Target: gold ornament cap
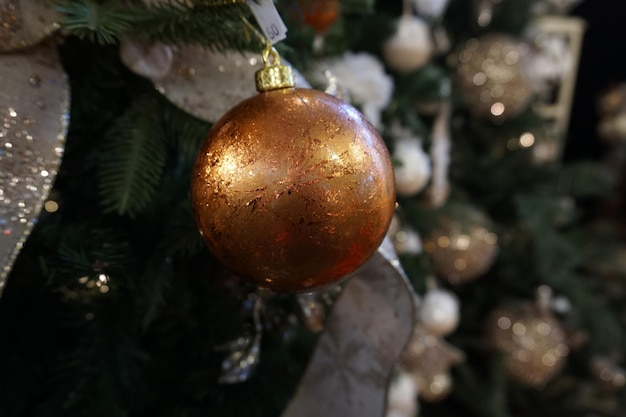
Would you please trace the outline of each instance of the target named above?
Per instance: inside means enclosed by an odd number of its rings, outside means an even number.
[[[262,58],[263,56],[264,67],[255,73],[256,87],[259,92],[263,92],[268,91],[286,88],[293,88],[295,85],[295,76],[293,70],[290,66],[282,65],[280,63],[280,58],[275,48],[268,46],[263,52]]]

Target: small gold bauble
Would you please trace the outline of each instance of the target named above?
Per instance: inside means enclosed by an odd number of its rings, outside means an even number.
[[[488,34],[481,37],[468,40],[464,49],[458,54],[457,73],[457,81],[462,95],[467,105],[467,109],[475,115],[500,120],[517,115],[527,108],[533,95],[532,85],[526,74],[523,61],[529,50],[527,45],[503,34]]]
[[[613,360],[607,357],[596,356],[592,358],[590,365],[592,375],[596,381],[598,387],[605,392],[615,392],[623,389],[626,385],[626,371]]]
[[[505,365],[510,376],[520,382],[534,386],[543,385],[556,375],[562,369],[569,351],[566,341],[566,334],[558,320],[547,310],[541,309],[532,302],[515,304],[497,309],[489,316],[487,323],[487,338],[489,345],[504,355]]]
[[[201,234],[214,255],[231,270],[258,285],[277,291],[302,292],[325,287],[337,282],[355,270],[373,255],[383,240],[390,224],[396,202],[393,169],[388,150],[374,127],[352,106],[323,92],[309,89],[281,88],[258,94],[238,104],[217,121],[209,133],[198,155],[192,179],[192,204]]]
[[[426,402],[438,402],[448,397],[453,387],[453,381],[450,373],[444,372],[438,374],[425,377],[418,375],[416,376],[419,396],[420,399]]]
[[[432,261],[436,274],[452,284],[459,284],[468,282],[478,278],[487,272],[492,265],[498,253],[497,235],[491,231],[491,221],[481,212],[469,205],[459,206],[459,213],[463,213],[464,220],[457,218],[452,214],[443,214],[438,220],[437,226],[424,238],[424,249]]]
[[[448,395],[452,388],[452,380],[450,376],[450,368],[455,365],[464,361],[465,357],[462,351],[449,344],[442,338],[429,333],[421,324],[415,327],[411,338],[399,360],[400,366],[412,375],[417,385],[420,398],[425,401],[432,402],[441,400]]]

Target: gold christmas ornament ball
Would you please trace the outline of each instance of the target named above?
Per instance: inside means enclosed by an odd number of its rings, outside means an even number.
[[[495,120],[502,120],[519,114],[527,108],[533,96],[532,84],[526,74],[524,61],[529,52],[529,46],[507,35],[499,34],[488,34],[481,37],[468,40],[463,50],[458,54],[457,71],[457,81],[460,91],[469,111],[480,117],[486,117]]]
[[[384,239],[392,218],[396,201],[393,167],[388,150],[375,128],[352,106],[328,94],[313,89],[279,88],[260,93],[239,103],[217,121],[200,149],[195,165],[191,187],[194,215],[203,238],[214,255],[229,269],[259,286],[280,292],[308,292],[336,283],[358,268],[372,256]]]
[[[452,284],[461,284],[475,280],[487,272],[491,267],[499,251],[497,235],[491,231],[491,220],[481,212],[471,206],[463,206],[459,213],[463,213],[464,219],[457,218],[454,214],[444,214],[437,220],[437,225],[424,239],[424,250],[430,257],[436,274]]]
[[[492,312],[487,321],[487,340],[489,345],[504,355],[505,366],[510,376],[514,379],[522,383],[533,386],[540,386],[546,383],[560,372],[565,363],[569,350],[566,341],[566,333],[557,319],[547,310],[541,309],[532,302],[515,304],[499,308]]]
[[[444,372],[438,374],[426,377],[424,377],[418,374],[415,376],[419,390],[419,398],[424,401],[432,403],[441,401],[448,397],[453,388],[453,381],[450,373]]]

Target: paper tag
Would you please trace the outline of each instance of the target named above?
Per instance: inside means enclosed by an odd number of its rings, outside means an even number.
[[[247,0],[247,3],[264,33],[266,37],[272,45],[282,40],[286,39],[287,28],[281,18],[272,0],[259,0],[258,3],[253,0]]]

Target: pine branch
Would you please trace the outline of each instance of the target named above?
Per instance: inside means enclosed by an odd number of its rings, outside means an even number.
[[[170,145],[176,149],[179,161],[179,165],[191,168],[195,161],[199,147],[207,135],[211,126],[206,122],[192,116],[176,107],[170,102],[163,98],[160,102],[161,123],[163,134]]]
[[[260,50],[264,44],[260,41],[259,37],[248,28],[243,19],[250,17],[250,10],[246,4],[235,4],[219,7],[200,6],[190,7],[179,0],[178,2],[152,4],[149,9],[143,11],[140,17],[136,20],[133,34],[155,41],[178,44],[201,44],[217,50],[233,49],[238,51],[253,50]]]
[[[96,3],[90,0],[69,0],[60,4],[57,9],[64,17],[61,22],[62,27],[71,34],[81,39],[85,39],[102,44],[114,44],[127,32],[132,28],[133,20],[133,15],[115,3]]]
[[[156,102],[153,97],[148,97],[139,98],[120,119],[107,135],[107,141],[103,148],[100,166],[99,185],[102,206],[106,212],[133,217],[148,205],[160,180],[165,163],[168,150],[167,144],[154,118],[156,107]]]
[[[102,44],[115,44],[125,37],[136,37],[147,40],[176,44],[200,44],[220,50],[229,49],[242,50],[259,50],[263,44],[255,33],[244,24],[244,19],[251,15],[246,3],[239,3],[214,5],[194,4],[181,0],[172,0],[147,6],[125,4],[121,2],[110,2],[98,3],[91,0],[65,0],[56,8],[63,16],[60,25],[68,34]]]
[[[204,248],[204,244],[201,238],[194,220],[191,208],[191,203],[189,199],[184,199],[175,210],[169,223],[164,230],[164,238],[160,244],[160,246],[165,254],[170,257],[188,259],[197,254]]]

